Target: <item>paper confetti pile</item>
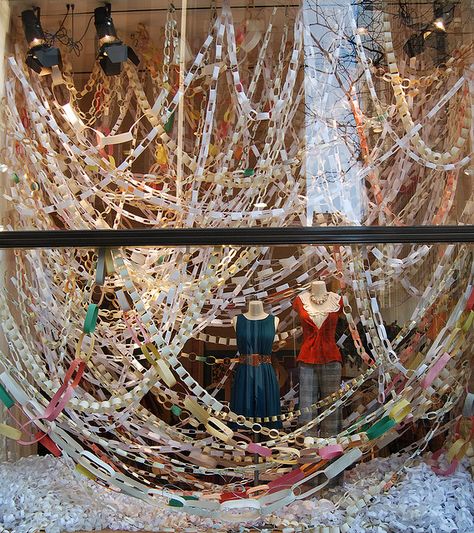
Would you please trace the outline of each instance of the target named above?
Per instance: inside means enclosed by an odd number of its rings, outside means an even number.
[[[336,504],[344,492],[363,493],[374,483],[381,480],[386,472],[402,463],[403,457],[378,458],[360,465],[347,473],[343,486],[321,494],[322,498],[296,503],[261,522],[236,526],[174,511],[161,499],[153,506],[134,498],[107,490],[79,475],[69,459],[32,456],[13,463],[0,464],[1,485],[0,490],[0,533],[22,533],[43,530],[47,533],[58,533],[64,531],[92,530],[105,528],[128,530],[205,532],[210,531],[244,531],[248,528],[270,531],[281,524],[283,519],[300,521],[300,532],[318,525],[337,525],[344,521],[344,509],[336,509]],[[377,498],[374,503],[360,512],[352,526],[353,533],[368,532],[395,532],[412,533],[441,532],[472,533],[474,529],[474,482],[468,470],[462,465],[454,475],[447,477],[437,477],[426,463],[422,462],[407,470],[406,478],[387,493]]]

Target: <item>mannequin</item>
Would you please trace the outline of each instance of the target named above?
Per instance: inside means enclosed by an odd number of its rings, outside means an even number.
[[[307,301],[307,306],[310,310],[310,315],[317,315],[313,319],[316,325],[320,327],[329,313],[334,310],[334,300],[339,301],[340,297],[335,293],[329,292],[324,281],[318,281],[320,280],[311,282],[310,287],[310,295]]]
[[[325,282],[320,280],[316,280],[316,281],[311,282],[310,287],[311,295],[316,299],[325,298],[325,297],[328,293],[327,288]]]
[[[265,319],[268,315],[264,310],[262,302],[258,300],[254,300],[249,302],[247,312],[243,314],[247,319],[252,320],[260,320]],[[279,318],[275,316],[274,319],[275,327],[275,331],[277,330],[279,322]],[[237,316],[232,318],[232,324],[235,330],[237,320]]]
[[[342,309],[342,299],[338,294],[328,291],[325,282],[321,280],[316,280],[310,283],[310,290],[299,295],[293,302],[293,307],[298,313],[303,328],[303,342],[298,356],[300,379],[300,409],[307,408],[314,403],[338,390],[341,382],[342,357],[335,341],[335,332],[339,314]],[[321,421],[320,432],[322,437],[329,437],[340,432],[340,413],[336,411]],[[312,412],[303,412],[299,420],[303,425],[313,419],[316,413]]]
[[[232,386],[230,406],[231,410],[248,418],[256,418],[269,419],[258,422],[269,428],[281,428],[281,421],[270,419],[279,415],[281,411],[279,387],[275,371],[271,362],[272,345],[279,322],[278,318],[265,312],[262,302],[255,300],[250,302],[246,312],[233,318],[232,323],[236,331],[237,343],[239,354],[239,362],[236,369]]]

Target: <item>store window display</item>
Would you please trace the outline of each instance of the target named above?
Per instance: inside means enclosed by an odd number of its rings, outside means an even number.
[[[337,293],[328,291],[324,281],[318,280],[311,283],[309,292],[303,292],[293,301],[293,307],[298,314],[302,327],[303,339],[297,360],[299,364],[299,399],[300,409],[307,408],[320,399],[324,398],[339,389],[342,370],[342,357],[335,339],[337,322],[343,306],[342,299]],[[336,410],[321,422],[320,433],[323,438],[337,434],[340,429],[340,411]],[[305,424],[313,418],[311,412],[304,412],[300,417],[300,423]]]
[[[236,333],[239,362],[236,369],[232,387],[230,407],[236,413],[251,418],[259,417],[264,418],[262,425],[272,428],[281,428],[281,421],[271,421],[271,417],[279,416],[281,412],[279,386],[275,370],[271,361],[272,346],[279,323],[278,317],[266,313],[261,301],[250,301],[247,312],[234,317],[233,323]]]
[[[4,171],[5,230],[75,230],[155,230],[153,238],[174,228],[179,239],[147,247],[143,241],[93,241],[89,249],[75,240],[63,249],[57,231],[48,250],[19,249],[4,258],[4,291],[0,291],[0,313],[5,336],[0,368],[3,431],[14,444],[37,438],[77,463],[79,471],[110,489],[206,518],[269,525],[278,529],[351,531],[355,513],[402,478],[431,446],[438,469],[462,467],[463,455],[473,457],[470,407],[460,410],[468,389],[474,314],[472,247],[452,241],[457,233],[437,226],[461,224],[463,243],[474,211],[468,176],[471,167],[468,136],[472,122],[467,72],[471,42],[458,43],[452,28],[464,21],[459,6],[448,32],[434,34],[440,51],[427,46],[425,58],[404,57],[404,45],[418,27],[438,18],[430,6],[403,9],[405,18],[392,6],[315,2],[292,6],[232,6],[224,5],[170,7],[129,4],[96,8],[95,24],[82,10],[76,17],[42,1],[48,45],[60,47],[64,65],[54,65],[53,76],[39,77],[25,62],[31,42],[20,28],[22,5],[11,14],[12,40],[6,60],[5,116],[7,135],[0,166]],[[132,45],[141,62],[139,71],[125,55],[111,77],[96,50],[102,37],[97,11],[113,16],[124,49]],[[331,525],[320,523],[316,513],[328,487],[345,473],[344,485],[334,502]],[[361,486],[351,468],[361,459],[382,458],[396,452],[393,462],[375,463]],[[66,377],[76,367],[85,368],[75,388]],[[85,47],[66,39],[74,26]],[[5,484],[5,492],[25,492],[14,482]],[[317,496],[313,510],[297,502]],[[26,488],[42,476],[33,470]],[[67,392],[58,409],[57,392]],[[34,420],[25,427],[18,414]],[[25,511],[39,508],[33,500]],[[65,106],[57,94],[70,98]]]

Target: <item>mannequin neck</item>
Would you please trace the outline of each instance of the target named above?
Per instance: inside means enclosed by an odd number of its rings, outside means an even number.
[[[243,314],[247,319],[254,320],[265,319],[269,315],[264,310],[262,302],[256,300],[254,301],[250,301],[249,303],[247,312]]]
[[[314,281],[311,283],[310,290],[312,296],[316,299],[322,298],[323,297],[328,293],[326,285],[324,281],[321,281],[317,280],[319,281]]]

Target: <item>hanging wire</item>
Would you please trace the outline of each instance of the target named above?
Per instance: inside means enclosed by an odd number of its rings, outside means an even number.
[[[80,38],[77,40],[74,39],[74,4],[66,4],[67,11],[55,33],[45,32],[46,41],[50,46],[54,46],[57,42],[66,47],[69,52],[73,52],[78,58],[84,49],[83,41],[88,31],[94,15],[91,15],[84,31]],[[71,34],[70,36],[66,27],[65,28],[65,23],[69,15],[71,16]]]

